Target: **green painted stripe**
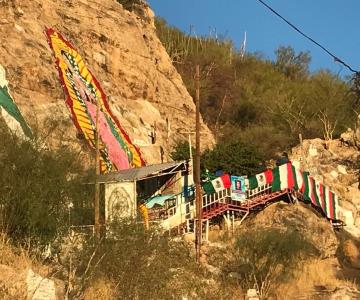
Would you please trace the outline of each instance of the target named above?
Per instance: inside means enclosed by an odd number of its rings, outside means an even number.
[[[273,170],[273,177],[272,190],[273,192],[278,191],[282,190],[281,189],[280,172],[279,167],[275,167]]]

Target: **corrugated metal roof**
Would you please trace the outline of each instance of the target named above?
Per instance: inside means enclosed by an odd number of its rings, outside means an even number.
[[[111,182],[132,181],[139,180],[162,173],[165,171],[172,171],[169,169],[173,169],[183,165],[185,170],[185,161],[170,162],[161,164],[156,164],[138,168],[134,168],[106,174],[102,174],[98,177],[100,182]]]

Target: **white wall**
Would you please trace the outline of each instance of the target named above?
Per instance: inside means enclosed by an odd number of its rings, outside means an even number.
[[[136,203],[136,199],[135,182],[119,182],[117,183],[109,183],[105,184],[105,216],[106,222],[110,222],[117,218],[132,217],[136,217],[136,211],[137,207]]]

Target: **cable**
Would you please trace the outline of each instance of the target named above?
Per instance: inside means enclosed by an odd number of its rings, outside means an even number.
[[[282,16],[276,11],[262,0],[256,0],[259,2],[284,21],[285,22],[296,31],[306,38],[319,47],[332,57],[335,61],[340,63],[350,70],[352,72],[358,74],[359,72],[355,70],[341,59],[339,58],[319,43],[317,42],[312,38],[303,32],[289,21]]]

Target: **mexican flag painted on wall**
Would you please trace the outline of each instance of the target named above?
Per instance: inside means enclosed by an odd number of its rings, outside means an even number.
[[[248,179],[249,183],[249,189],[254,189],[260,186],[263,186],[267,184],[271,184],[273,181],[273,175],[272,170],[265,170],[267,171],[258,174]]]
[[[278,191],[282,191],[286,189],[293,189],[294,187],[294,178],[292,165],[291,163],[287,163],[273,169],[273,177],[272,190],[273,192]]]
[[[23,132],[27,137],[31,137],[32,135],[31,129],[30,129],[14,101],[9,92],[8,83],[5,77],[5,69],[0,64],[0,112],[5,121],[11,130],[19,130]]]
[[[216,178],[211,181],[204,184],[203,187],[204,191],[208,194],[212,194],[220,191],[224,189],[232,187],[231,186],[231,182],[230,175],[226,174]]]

